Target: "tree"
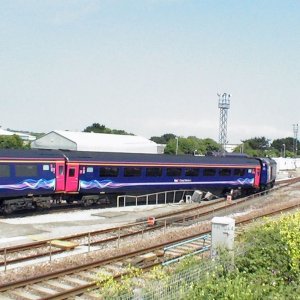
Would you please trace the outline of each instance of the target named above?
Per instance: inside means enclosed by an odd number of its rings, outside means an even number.
[[[256,137],[246,140],[242,140],[243,144],[239,146],[234,149],[234,152],[242,152],[249,155],[249,156],[260,157],[271,156],[271,153],[270,140],[265,137]]]
[[[166,144],[171,140],[176,138],[176,135],[171,133],[168,133],[161,136],[162,137],[154,136],[149,139],[155,142],[155,143],[162,144]]]
[[[24,144],[21,138],[17,135],[5,136],[7,135],[0,135],[0,149],[24,149],[29,148],[29,145],[24,145]]]
[[[84,129],[84,132],[88,132],[103,133],[110,133],[110,129],[106,128],[105,125],[101,125],[98,123],[93,123],[93,124],[89,126]]]
[[[112,134],[129,135],[134,135],[131,133],[127,133],[126,131],[122,130],[112,129],[108,128],[104,125],[100,125],[99,123],[93,123],[93,124],[87,127],[82,131],[85,132],[90,132],[99,133]]]
[[[249,146],[254,150],[265,150],[269,148],[269,144],[270,140],[265,137],[254,137],[254,138],[242,141],[244,143],[248,143]]]
[[[200,139],[194,136],[190,136],[186,138],[182,137],[178,137],[178,146],[177,153],[180,154],[200,154],[204,155],[208,152],[214,151],[218,151],[220,149],[218,143],[217,143],[213,140],[208,138],[204,139]],[[165,148],[165,154],[175,154],[176,152],[177,142],[176,138],[174,138],[169,140],[166,147]]]
[[[285,137],[287,138],[278,139],[274,140],[271,145],[274,149],[276,149],[279,155],[281,156],[285,155],[287,157],[293,157],[294,155],[294,145],[295,139],[291,137]],[[300,144],[298,140],[297,141],[297,149],[300,149]],[[285,153],[282,152],[284,151]]]

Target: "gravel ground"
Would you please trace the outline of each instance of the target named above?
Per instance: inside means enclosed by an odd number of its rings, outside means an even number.
[[[28,278],[37,274],[43,274],[48,273],[54,270],[59,270],[67,268],[69,266],[74,266],[79,265],[82,261],[91,262],[103,258],[107,258],[136,249],[144,248],[150,245],[155,245],[165,241],[171,241],[175,239],[184,237],[196,232],[201,232],[204,230],[210,230],[211,224],[209,220],[198,224],[194,224],[187,227],[171,227],[165,233],[163,230],[154,232],[144,235],[142,240],[141,237],[136,237],[121,243],[120,248],[116,248],[116,244],[112,244],[106,249],[99,251],[93,251],[89,253],[85,253],[78,255],[74,255],[54,260],[51,262],[41,262],[37,264],[10,270],[0,273],[0,282],[3,283],[10,282],[11,280]],[[291,187],[264,196],[264,200],[254,206],[247,209],[247,211],[245,211],[229,215],[237,220],[238,220],[250,214],[254,218],[263,211],[273,211],[280,207],[289,205],[289,202],[300,203],[300,192],[299,190],[300,184],[296,184]],[[136,211],[131,212],[136,214]]]

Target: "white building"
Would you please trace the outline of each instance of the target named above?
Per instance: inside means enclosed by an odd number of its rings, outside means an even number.
[[[163,147],[141,136],[121,135],[97,133],[64,131],[54,130],[31,143],[31,148],[48,149],[56,149],[69,150],[86,151],[113,152],[140,153],[151,153],[155,154],[159,153],[163,153]]]
[[[37,138],[36,137],[29,134],[24,133],[20,132],[17,132],[5,130],[0,127],[0,135],[9,136],[16,135],[20,137],[24,142],[28,142],[33,141]]]

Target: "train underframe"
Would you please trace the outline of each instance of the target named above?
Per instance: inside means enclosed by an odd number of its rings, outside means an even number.
[[[119,194],[115,193],[114,194],[108,193],[96,193],[92,194],[71,194],[35,195],[23,197],[18,197],[0,200],[0,214],[10,214],[17,211],[43,209],[48,209],[56,205],[56,206],[62,203],[73,204],[78,204],[87,207],[94,205],[99,205],[114,206],[116,203],[117,196],[122,195],[126,195],[126,193]],[[201,190],[203,193],[202,200],[209,200],[217,196],[220,197],[230,195],[234,199],[249,195],[259,191],[252,188],[248,189],[236,188],[235,189],[229,188],[224,189],[212,190]],[[274,182],[261,188],[260,190],[268,190],[274,186]],[[134,195],[141,195],[141,193],[132,193],[128,192],[127,194]],[[180,199],[176,199],[177,203]]]

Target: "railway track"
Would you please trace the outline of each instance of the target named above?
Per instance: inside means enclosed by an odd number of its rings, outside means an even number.
[[[168,226],[172,226],[180,224],[187,224],[201,220],[205,220],[213,215],[224,212],[228,213],[232,210],[243,205],[251,205],[251,200],[265,194],[265,192],[260,193],[236,200],[231,203],[226,202],[223,198],[209,202],[205,202],[201,204],[166,214],[155,216],[156,222],[155,226],[148,227],[147,221],[139,222],[117,227],[89,232],[82,233],[70,236],[60,237],[58,242],[51,239],[29,243],[22,245],[9,247],[0,249],[0,265],[5,267],[22,262],[27,261],[32,261],[38,258],[48,257],[50,261],[54,257],[72,249],[80,246],[84,252],[89,252],[91,249],[96,250],[104,249],[109,243],[115,243],[118,248],[122,241],[135,236],[140,236],[143,238],[144,234],[164,228],[166,230]],[[282,188],[294,183],[299,182],[300,178],[294,178],[285,181],[281,181],[274,189]]]
[[[109,273],[116,277],[126,273],[126,268],[129,263],[137,264],[136,258],[139,257],[138,266],[143,269],[150,268],[158,264],[163,264],[171,260],[176,260],[185,255],[190,254],[192,248],[196,252],[200,252],[209,249],[210,244],[209,239],[200,245],[195,245],[193,240],[201,235],[204,236],[211,232],[207,229],[194,234],[175,241],[162,243],[148,248],[145,248],[117,255],[107,259],[101,259],[76,267],[67,268],[62,272],[56,271],[30,278],[27,280],[22,280],[5,284],[0,284],[0,299],[64,299],[82,293],[88,289],[95,287],[95,279],[100,271]],[[246,201],[246,199],[241,199],[231,204],[223,200],[207,204],[202,207],[208,208],[217,204],[218,208],[214,207],[212,211],[192,213],[190,209],[184,212],[185,215],[178,218],[178,212],[168,216],[165,215],[156,217],[157,222],[156,226],[150,227],[146,227],[145,223],[125,225],[122,235],[119,227],[117,229],[118,233],[116,236],[116,227],[114,232],[115,236],[105,237],[100,241],[106,240],[120,241],[121,236],[128,237],[144,232],[149,229],[149,231],[161,228],[167,225],[172,226],[191,221],[196,221],[207,214],[218,211],[222,211],[222,204],[223,208],[233,206],[237,207]],[[254,217],[241,219],[235,224],[246,224],[264,216],[277,214],[283,211],[299,208],[299,202],[290,206],[276,210]],[[172,255],[166,251],[167,247],[175,248]],[[103,234],[113,234],[110,230],[99,231]],[[179,243],[181,248],[172,247],[174,243]],[[286,187],[288,183],[283,183],[280,187]],[[143,228],[136,229],[136,227],[142,225]],[[88,297],[93,297],[93,291]],[[293,183],[300,181],[294,179]],[[31,246],[26,244],[25,248]],[[14,250],[18,251],[17,246]],[[72,237],[66,237],[67,240]],[[135,225],[134,231],[132,231]],[[32,243],[37,245],[38,243]]]
[[[106,259],[101,259],[76,267],[66,268],[61,272],[57,271],[48,273],[44,275],[39,274],[38,276],[27,279],[0,285],[0,299],[64,299],[76,295],[81,294],[88,289],[95,287],[95,280],[99,271],[111,274],[116,277],[126,273],[126,267],[130,264],[137,265],[143,269],[152,268],[154,265],[167,263],[168,261],[177,260],[181,257],[191,253],[191,249],[195,252],[200,252],[209,249],[210,243],[209,237],[203,242],[205,236],[210,233],[210,229],[206,229],[198,232],[197,234],[190,235],[183,238],[154,245],[150,247],[145,247],[141,249],[129,251]],[[268,212],[264,212],[259,215],[248,217],[244,216],[235,221],[237,225],[249,223],[264,216],[277,214],[289,210],[299,208],[299,202],[292,205],[288,205],[284,208],[274,209]],[[93,292],[88,292],[87,299],[93,298]],[[200,234],[200,243],[197,245],[194,238],[199,238]]]
[[[202,253],[210,249],[211,238],[209,229],[171,242],[166,242],[145,248],[129,251],[112,257],[107,259],[103,259],[79,266],[65,269],[62,271],[57,271],[46,274],[33,277],[26,280],[22,280],[6,285],[0,285],[0,295],[1,299],[20,299],[24,300],[33,299],[63,299],[84,293],[88,290],[96,287],[97,274],[102,273],[109,274],[116,278],[120,277],[128,272],[127,268],[129,264],[140,268],[146,270],[160,264],[165,265],[169,263],[180,259],[185,256],[194,253]],[[236,222],[237,225],[242,225],[251,222],[256,219],[271,215],[279,214],[283,211],[299,208],[300,202],[291,206],[263,213],[254,217],[244,217]],[[95,295],[93,291],[88,291],[83,299],[92,299]]]

